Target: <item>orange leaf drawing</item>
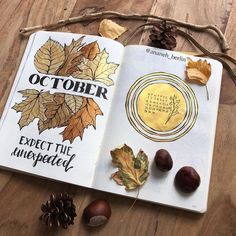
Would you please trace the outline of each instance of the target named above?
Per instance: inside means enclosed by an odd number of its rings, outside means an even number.
[[[84,129],[91,125],[95,128],[96,128],[96,116],[99,115],[103,115],[103,114],[96,102],[91,98],[85,98],[84,97],[83,102],[81,109],[70,118],[68,126],[65,129],[62,133],[63,137],[63,141],[68,140],[69,140],[71,144],[73,142],[75,138],[79,136],[82,140]]]
[[[90,43],[81,48],[81,53],[82,51],[83,55],[86,59],[93,60],[94,60],[97,55],[100,51],[97,41]]]

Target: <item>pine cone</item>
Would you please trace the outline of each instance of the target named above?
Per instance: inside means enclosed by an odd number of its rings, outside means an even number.
[[[74,224],[74,217],[76,217],[76,207],[73,203],[73,201],[72,197],[70,197],[68,193],[59,193],[57,194],[51,194],[50,199],[44,204],[42,204],[41,209],[43,213],[40,217],[40,221],[41,219],[48,227],[56,226],[60,227],[61,226],[66,229],[70,224]]]
[[[171,50],[175,48],[177,43],[176,42],[177,32],[177,27],[175,26],[171,26],[167,25],[165,20],[161,21],[161,22],[156,24],[151,31],[151,33],[149,37],[152,42],[154,46],[165,49]]]

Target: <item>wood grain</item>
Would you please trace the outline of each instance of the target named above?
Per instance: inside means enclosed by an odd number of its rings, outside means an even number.
[[[0,235],[115,235],[147,236],[158,235],[166,236],[171,235],[236,235],[236,229],[235,225],[236,219],[236,161],[235,157],[236,149],[235,143],[236,137],[236,125],[234,121],[236,116],[236,89],[226,72],[224,72],[221,93],[215,145],[213,166],[209,197],[209,208],[206,214],[202,215],[192,213],[144,202],[138,201],[127,217],[126,221],[121,222],[122,217],[134,200],[63,183],[56,182],[1,170],[0,175]],[[182,0],[149,0],[145,1],[139,0],[122,1],[94,0],[23,0],[14,0],[10,1],[0,1],[0,31],[1,45],[0,56],[1,60],[0,67],[1,78],[0,95],[0,112],[2,112],[28,39],[20,37],[18,33],[19,28],[22,27],[48,23],[85,13],[103,10],[115,10],[123,12],[147,13],[170,17],[200,24],[212,23],[217,25],[224,31],[232,50],[228,53],[235,57],[236,49],[236,33],[235,29],[236,15],[236,1],[228,0],[217,0],[213,1],[207,0],[192,1]],[[66,231],[61,229],[48,230],[38,219],[40,212],[40,205],[48,199],[51,192],[67,191],[74,197],[77,208],[77,217],[74,225]],[[88,203],[95,198],[104,198],[110,201],[112,209],[112,216],[108,224],[104,227],[93,229],[87,227],[80,221],[83,210]],[[96,34],[99,21],[88,24],[76,24],[56,30],[60,31],[70,31],[76,33]],[[215,51],[219,50],[218,44],[214,36],[191,31],[193,37],[210,50]],[[177,50],[190,51],[196,49],[183,39],[179,37]],[[148,32],[144,31],[143,35],[138,35],[131,43],[148,44]],[[129,21],[117,21],[132,31],[141,22]]]

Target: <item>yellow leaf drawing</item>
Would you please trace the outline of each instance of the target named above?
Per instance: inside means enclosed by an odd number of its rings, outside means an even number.
[[[193,82],[197,82],[204,85],[207,84],[208,81],[211,75],[211,64],[209,63],[205,60],[204,61],[200,59],[197,61],[193,61],[189,58],[188,57],[188,62],[186,68],[186,74],[188,79]]]
[[[99,115],[103,115],[103,114],[96,102],[91,98],[83,98],[83,103],[81,109],[70,118],[68,126],[65,129],[62,133],[63,137],[63,141],[68,140],[69,140],[71,144],[73,142],[75,138],[79,136],[82,140],[84,129],[91,125],[95,128],[96,128],[96,116]]]
[[[74,72],[78,70],[78,65],[79,65],[81,61],[83,56],[83,52],[80,50],[84,44],[84,42],[82,45],[82,42],[84,38],[84,35],[77,40],[72,39],[72,41],[70,45],[65,45],[64,47],[65,55],[65,59],[63,63],[57,71],[56,74],[59,75],[64,76],[68,76],[72,74]]]
[[[39,133],[43,132],[44,130],[53,128],[66,126],[68,121],[72,114],[72,112],[67,104],[66,105],[65,98],[65,94],[61,93],[55,93],[53,96],[53,101],[51,102],[45,103],[44,105],[46,108],[45,114],[46,118],[47,119],[43,120],[40,119],[38,123],[38,127]]]
[[[131,148],[125,144],[120,148],[117,148],[111,151],[112,161],[113,165],[118,168],[118,171],[114,173],[111,177],[117,184],[126,186],[126,190],[131,190],[136,188],[144,184],[147,179],[149,175],[148,170],[148,157],[141,149],[138,153],[136,157],[135,157]]]
[[[105,48],[102,52],[98,53],[96,57],[92,61],[88,59],[84,58],[82,62],[79,67],[80,71],[78,71],[72,74],[73,77],[81,79],[90,80],[100,81],[108,86],[110,86],[114,84],[113,80],[110,77],[110,75],[114,74],[118,66],[118,64],[113,63],[109,63],[108,64],[107,59],[109,55],[106,51]]]
[[[67,94],[65,94],[65,101],[69,108],[71,109],[72,113],[76,113],[77,112],[81,109],[83,101],[83,97],[82,96],[78,96]]]
[[[61,44],[56,41],[55,41],[50,38],[49,38],[46,43],[42,46],[40,48],[36,53],[34,59],[34,64],[36,68],[40,73],[51,74],[55,74],[59,67],[63,64],[65,57],[63,48]]]
[[[115,22],[111,20],[105,19],[100,22],[100,23],[98,32],[101,36],[113,39],[115,39],[122,35],[123,33],[127,31],[127,28],[121,26]]]
[[[35,118],[38,118],[43,121],[47,119],[46,115],[45,117],[45,113],[46,107],[45,109],[44,103],[47,103],[52,101],[53,100],[53,96],[48,92],[40,92],[36,90],[32,89],[28,89],[26,90],[20,91],[20,92],[26,99],[21,102],[22,103],[15,104],[12,108],[18,112],[22,112],[21,117],[18,123],[21,129],[25,126],[29,125]]]

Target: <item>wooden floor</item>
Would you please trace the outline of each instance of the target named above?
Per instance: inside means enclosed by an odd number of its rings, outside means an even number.
[[[192,213],[140,201],[137,202],[129,214],[126,222],[119,222],[122,217],[134,200],[74,186],[1,170],[0,175],[0,235],[34,235],[98,235],[113,236],[120,235],[141,236],[198,235],[231,236],[236,235],[236,97],[236,88],[225,70],[224,72],[221,93],[214,153],[213,165],[209,196],[209,207],[207,213],[203,215]],[[2,112],[27,42],[27,38],[22,38],[18,33],[20,27],[51,23],[61,19],[76,16],[82,13],[106,10],[114,10],[127,13],[142,13],[170,17],[199,24],[215,24],[221,28],[225,35],[231,48],[229,52],[231,56],[236,57],[236,0],[200,0],[196,1],[190,0],[131,0],[125,1],[113,0],[1,0],[0,5],[0,96],[0,112]],[[49,231],[38,219],[40,212],[40,205],[47,200],[51,192],[67,191],[73,195],[77,206],[77,217],[74,225],[67,230],[62,229]],[[105,227],[93,229],[88,228],[81,223],[81,215],[85,206],[93,199],[100,197],[109,199],[112,209],[112,216],[109,222]],[[97,34],[98,22],[87,25],[75,24],[57,30],[62,31],[69,31],[77,33]],[[195,39],[212,51],[219,51],[218,44],[210,34],[191,32]],[[196,50],[180,37],[176,50],[183,51],[191,51]],[[133,43],[147,44],[148,36],[144,32],[134,39]],[[127,26],[130,31],[141,22],[123,21],[123,25]]]

